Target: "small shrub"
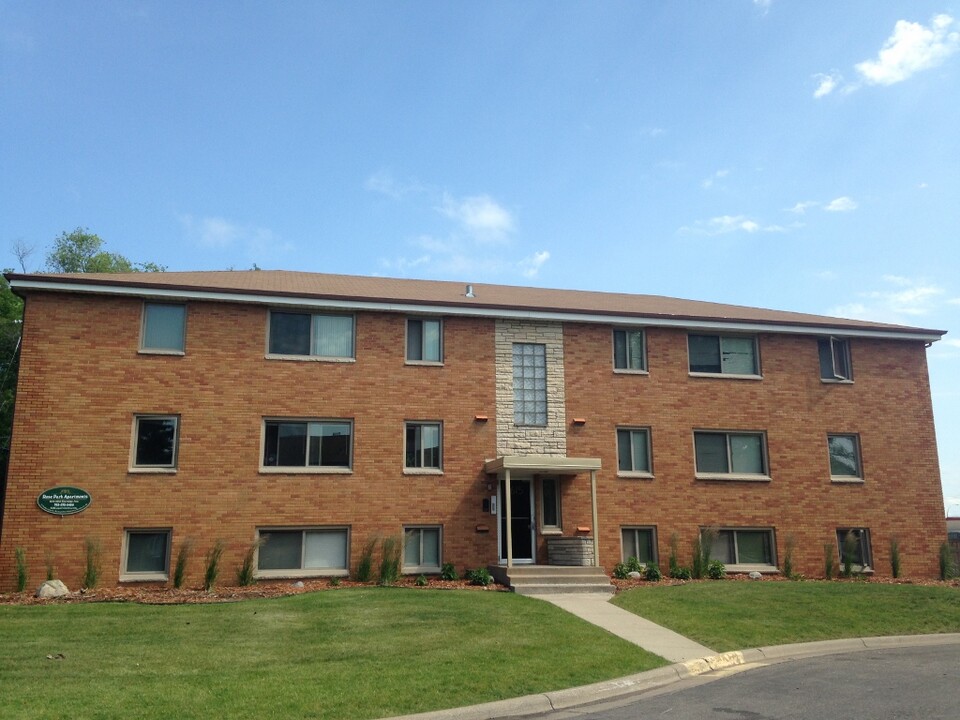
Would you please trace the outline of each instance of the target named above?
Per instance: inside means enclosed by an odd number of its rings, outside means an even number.
[[[827,542],[824,546],[824,575],[826,580],[830,580],[834,577],[835,571],[835,563],[834,546]]]
[[[783,562],[782,569],[782,574],[789,579],[793,579],[795,575],[792,562],[793,553],[795,548],[795,537],[792,535],[788,535],[785,541]]]
[[[241,565],[237,568],[237,584],[240,586],[250,586],[256,583],[254,561],[256,552],[262,543],[259,539],[251,543],[244,555]]]
[[[717,530],[711,527],[703,529],[698,533],[693,542],[693,552],[692,575],[693,579],[702,579],[707,573],[711,559],[712,545],[717,536]]]
[[[423,574],[419,574],[415,581],[415,585],[419,587],[424,587],[428,585],[428,578]]]
[[[702,556],[702,541],[699,533],[695,538],[692,545],[692,564],[691,571],[693,579],[701,579],[704,574],[704,570]]]
[[[661,571],[656,563],[649,562],[646,566],[643,573],[645,580],[653,582],[659,582],[663,576]]]
[[[901,573],[901,557],[900,553],[899,542],[897,538],[893,537],[890,541],[890,553],[891,573],[893,578],[899,578]]]
[[[468,570],[467,569],[466,576],[471,585],[476,585],[485,587],[490,585],[493,580],[492,576],[486,568],[481,567],[476,569]]]
[[[378,580],[379,584],[385,586],[390,585],[396,582],[400,575],[400,567],[401,555],[403,544],[400,539],[393,537],[388,537],[383,539],[381,551],[382,552]]]
[[[341,583],[341,582],[340,578],[335,576],[336,577],[331,577],[329,581],[329,586],[332,587],[339,587]]]
[[[941,580],[947,580],[955,576],[956,570],[954,563],[952,550],[949,542],[944,542],[940,545],[939,554],[939,574]]]
[[[670,570],[670,577],[674,579],[683,580],[690,580],[692,576],[691,569],[680,565]]]
[[[192,547],[192,541],[188,538],[183,541],[179,547],[175,564],[174,575],[174,587],[178,589],[183,586],[190,554]]]
[[[707,566],[707,575],[710,579],[717,580],[723,579],[726,575],[725,566],[720,560],[711,560]]]
[[[673,532],[670,537],[669,573],[671,577],[676,577],[675,573],[680,569],[678,555],[679,537],[677,533]]]
[[[643,572],[644,567],[636,557],[632,556],[627,559],[626,564],[629,572]]]
[[[17,592],[23,592],[26,588],[28,576],[28,570],[25,550],[20,546],[15,549],[15,554],[17,586]]]
[[[842,547],[843,576],[848,578],[853,576],[853,565],[857,550],[858,540],[852,531],[848,531],[843,540]]]
[[[364,548],[357,566],[355,574],[355,579],[359,582],[366,582],[370,581],[372,576],[373,556],[376,546],[378,542],[378,538],[374,537],[368,541]]]
[[[448,581],[455,581],[459,579],[459,575],[453,563],[446,562],[441,565],[441,579]]]
[[[96,587],[101,573],[101,545],[98,539],[88,537],[85,541],[85,546],[86,566],[82,584],[83,589],[92,589]]]
[[[613,569],[613,578],[624,580],[629,578],[629,569],[626,564],[622,562],[618,562]]]
[[[45,555],[46,580],[51,580],[55,579],[56,575],[55,566],[54,566],[52,553],[48,551]]]
[[[209,591],[214,587],[219,574],[221,557],[225,548],[222,540],[218,539],[206,554],[206,568],[204,578],[204,590]]]

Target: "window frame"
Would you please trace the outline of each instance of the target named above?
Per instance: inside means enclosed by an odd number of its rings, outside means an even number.
[[[859,435],[854,433],[827,433],[828,457],[828,464],[831,482],[838,483],[864,483],[864,477],[861,448]],[[852,441],[857,470],[857,474],[853,475],[842,475],[834,473],[834,468],[833,455],[831,441],[836,438],[844,438]]]
[[[123,582],[164,582],[169,580],[172,539],[172,527],[155,527],[139,528],[124,528],[121,552],[119,580]],[[137,571],[131,571],[128,567],[130,556],[130,539],[131,535],[165,535],[165,552],[163,570]]]
[[[442,421],[410,420],[404,422],[404,453],[403,457],[404,469],[404,474],[442,475],[444,455],[443,450],[444,435]],[[422,440],[422,429],[426,427],[436,427],[438,434],[438,464],[434,466],[428,466],[424,464],[411,466],[407,464],[409,450],[407,445],[409,430],[413,427],[419,427],[421,432],[419,436],[421,440],[420,446],[417,450],[421,463],[423,463],[425,450]]]
[[[440,574],[443,563],[443,525],[413,524],[403,526],[403,540],[401,562],[401,573],[406,574]],[[437,532],[438,561],[436,565],[423,564],[423,537],[425,531]],[[406,551],[408,533],[419,533],[419,564],[413,565],[407,564]]]
[[[521,427],[533,427],[544,428],[549,426],[549,383],[545,343],[513,342],[511,346],[512,391],[513,399],[513,415],[514,425]],[[530,353],[534,358],[534,362],[530,367],[533,371],[533,377],[527,377],[524,371],[528,367],[522,362],[518,367],[517,362],[517,347],[522,348],[532,347],[536,352]],[[536,405],[529,415],[520,405],[528,401],[518,398],[518,393],[522,394],[528,392],[537,393],[532,402]],[[536,378],[537,364],[541,355],[543,359],[543,378]],[[543,422],[539,422],[540,412],[536,406],[540,405],[540,380],[542,380],[542,388]],[[531,388],[517,387],[518,379],[524,384],[528,380],[535,385]],[[520,358],[527,354],[521,351]],[[518,378],[518,369],[522,372]]]
[[[769,482],[771,479],[768,453],[766,432],[754,430],[730,430],[694,429],[693,434],[695,478],[699,480],[719,480]],[[733,451],[731,447],[731,437],[739,436],[760,437],[760,459],[763,469],[763,473],[748,473],[732,471],[733,463]],[[700,471],[697,448],[697,438],[701,435],[721,435],[725,437],[726,455],[728,471],[724,473],[709,471]]]
[[[717,534],[714,542],[720,539],[721,535],[728,533],[732,533],[732,545],[735,562],[731,563],[724,563],[726,569],[733,572],[750,572],[755,571],[765,573],[775,573],[779,572],[777,561],[776,532],[774,527],[725,527],[712,528]],[[739,562],[740,550],[737,540],[737,533],[763,533],[767,534],[771,563],[745,563]],[[702,537],[707,528],[701,528],[700,532]],[[711,546],[711,559],[719,559],[713,554]]]
[[[657,528],[655,525],[625,525],[620,527],[621,558],[621,562],[627,562],[630,557],[636,557],[640,563],[644,568],[650,562],[657,565],[659,561],[658,549]],[[624,541],[624,534],[628,532],[635,534],[634,543],[638,546],[636,534],[641,533],[650,533],[651,560],[642,560],[636,556],[628,555],[626,549],[626,544]]]
[[[652,435],[651,428],[647,426],[617,426],[616,431],[617,476],[627,478],[639,478],[650,479],[654,477],[653,468],[652,445]],[[645,433],[646,438],[647,460],[647,469],[636,469],[636,462],[634,456],[633,433]],[[620,441],[621,433],[629,433],[630,439],[631,470],[625,470],[620,467]]]
[[[647,345],[645,328],[627,327],[613,327],[612,332],[612,356],[614,373],[645,375],[649,374],[647,362]],[[635,368],[630,365],[634,355],[630,352],[631,345],[629,341],[630,335],[639,334],[641,345],[640,367]],[[617,342],[619,333],[623,336],[625,366],[618,365],[617,348]]]
[[[757,334],[718,333],[687,332],[688,363],[688,374],[692,377],[702,377],[753,380],[763,380],[759,338]],[[724,372],[723,367],[723,359],[724,355],[723,340],[742,340],[747,339],[752,340],[754,373],[742,373]],[[720,370],[716,372],[692,369],[691,339],[695,337],[717,338],[717,347],[720,365]]]
[[[260,460],[259,472],[269,474],[353,474],[355,434],[355,420],[348,418],[296,418],[274,417],[270,416],[262,418],[261,427]],[[347,450],[348,454],[348,465],[312,465],[306,464],[309,460],[309,440],[311,436],[309,430],[310,424],[334,424],[347,425],[351,431]],[[304,455],[305,465],[266,465],[266,460],[268,425],[301,424],[306,425],[306,445]]]
[[[128,472],[147,474],[153,473],[158,474],[174,474],[178,472],[181,418],[179,414],[156,413],[136,413],[133,417]],[[172,420],[174,424],[174,434],[171,463],[167,464],[138,464],[138,455],[140,434],[139,429],[141,420]]]
[[[849,338],[838,337],[833,335],[818,338],[818,354],[819,368],[821,383],[853,384],[854,379],[850,342]],[[825,347],[829,347],[830,353],[829,367],[825,361]],[[841,361],[838,372],[838,353]]]
[[[297,308],[270,308],[267,315],[266,350],[266,359],[351,363],[356,361],[357,329],[356,314],[352,313],[304,310]],[[308,340],[310,352],[305,354],[295,353],[276,353],[272,351],[272,334],[274,322],[273,317],[278,314],[283,315],[304,315],[310,318],[310,332]],[[350,355],[323,355],[312,353],[316,343],[316,320],[320,317],[350,318],[351,325],[350,350]]]
[[[853,571],[859,573],[873,573],[873,568],[872,545],[870,535],[870,528],[864,527],[846,526],[848,527],[837,527],[835,531],[837,542],[839,565],[839,569],[842,573],[843,567],[843,549],[844,539],[848,532],[856,532],[858,543],[861,563],[853,563],[852,566]]]
[[[442,317],[432,316],[412,316],[406,318],[405,329],[405,363],[411,365],[444,366],[444,325]],[[438,326],[437,354],[439,359],[435,360],[425,359],[427,346],[426,335],[423,324],[436,322]],[[420,323],[420,345],[419,350],[420,358],[411,358],[411,351],[413,347],[411,340],[411,323]]]
[[[140,337],[138,352],[142,354],[166,355],[181,356],[185,355],[187,315],[187,303],[169,303],[145,301],[142,304],[141,314]],[[175,307],[182,309],[182,315],[180,331],[180,348],[173,348],[155,347],[146,345],[149,316],[149,309],[156,307],[168,308]]]
[[[254,576],[259,579],[276,578],[335,577],[349,577],[350,569],[352,532],[350,526],[344,525],[316,526],[312,525],[286,526],[271,526],[256,527],[256,549],[254,561]],[[303,568],[306,534],[311,532],[318,533],[343,533],[345,538],[344,567]],[[267,541],[263,536],[272,533],[301,533],[300,550],[300,568],[282,568],[260,569],[260,550]]]
[[[561,488],[561,477],[552,475],[546,475],[539,478],[539,516],[538,521],[541,534],[548,535],[557,535],[562,533],[562,511]],[[553,483],[555,487],[555,500],[553,510],[556,516],[556,524],[549,524],[545,522],[547,517],[547,499],[544,490],[545,483]]]

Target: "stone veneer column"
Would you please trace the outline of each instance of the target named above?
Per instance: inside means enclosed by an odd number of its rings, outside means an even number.
[[[563,324],[528,320],[510,320],[498,319],[496,323],[496,387],[497,455],[533,455],[566,456],[565,384],[563,357]],[[514,420],[513,373],[512,352],[514,343],[530,343],[543,344],[545,348],[547,383],[547,423],[546,427],[517,425]]]

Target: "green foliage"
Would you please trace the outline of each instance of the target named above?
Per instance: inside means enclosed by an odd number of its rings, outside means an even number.
[[[702,543],[701,536],[698,534],[694,539],[692,546],[692,565],[691,570],[693,579],[701,579],[704,573],[704,569],[702,557]]]
[[[250,544],[245,553],[240,566],[237,571],[237,584],[240,586],[249,586],[256,583],[254,561],[257,550],[262,544],[262,540],[259,539]]]
[[[848,578],[853,576],[853,567],[858,545],[858,540],[851,529],[844,537],[842,544],[842,561],[843,565],[842,576]]]
[[[830,580],[834,577],[835,571],[835,563],[834,546],[827,542],[824,546],[824,576],[826,580]]]
[[[121,255],[102,250],[103,240],[98,236],[87,229],[78,227],[70,233],[64,232],[55,241],[54,247],[46,256],[46,268],[49,272],[60,273],[121,273],[144,272],[163,272],[166,268],[151,262],[143,263],[135,263]]]
[[[643,571],[643,575],[646,581],[659,582],[663,577],[662,573],[657,564],[652,562],[647,564]]]
[[[468,570],[467,569],[466,576],[471,585],[483,586],[485,587],[490,585],[494,579],[486,568],[481,567],[476,569]]]
[[[15,549],[15,555],[17,586],[17,592],[23,592],[26,588],[28,576],[28,570],[25,550],[20,546]]]
[[[86,561],[84,577],[83,578],[82,587],[86,589],[92,589],[96,587],[101,573],[101,544],[99,540],[88,536],[85,541],[85,557]]]
[[[709,578],[715,580],[723,579],[726,575],[725,566],[720,560],[711,560],[707,565],[707,569],[706,573]]]
[[[330,578],[329,582],[329,586],[332,587],[338,587],[341,585],[341,581],[339,577],[334,576]]]
[[[940,545],[939,552],[939,576],[941,580],[948,580],[955,576],[957,569],[955,566],[952,549],[949,543],[945,541]]]
[[[185,577],[190,554],[192,549],[192,541],[188,538],[181,543],[179,547],[175,564],[174,577],[174,587],[178,589],[182,587]]]
[[[670,569],[670,577],[674,579],[683,580],[690,580],[692,577],[691,569],[684,566],[679,566]]]
[[[366,582],[370,581],[372,577],[373,555],[378,543],[378,538],[374,537],[368,541],[363,550],[354,576],[356,581],[361,582]]]
[[[448,581],[455,581],[459,579],[459,575],[453,563],[446,562],[441,565],[441,579]]]
[[[401,554],[403,547],[402,539],[394,537],[387,537],[383,539],[381,549],[381,558],[378,581],[380,585],[391,585],[397,581],[400,575],[400,566]]]
[[[891,573],[893,578],[899,578],[901,573],[901,556],[898,538],[892,537],[890,541],[890,553]]]
[[[53,562],[53,558],[52,554],[48,551],[45,555],[46,580],[51,580],[55,579],[56,575],[55,567]]]
[[[204,590],[209,591],[214,587],[220,571],[220,563],[225,547],[222,540],[217,539],[205,556],[206,562],[206,566],[204,578]]]
[[[0,275],[0,467],[5,467],[10,445],[19,361],[19,347],[22,319],[23,301],[13,293],[6,279]],[[12,272],[9,268],[3,272]]]
[[[624,580],[629,578],[629,573],[630,571],[626,564],[622,562],[619,562],[614,565],[612,573],[614,578]]]
[[[795,537],[792,535],[788,535],[785,541],[783,562],[782,569],[782,574],[789,579],[793,579],[795,575],[793,568],[792,559],[795,546]]]
[[[717,536],[717,530],[714,528],[705,528],[700,531],[694,539],[693,545],[692,570],[692,577],[695,579],[701,579],[706,575],[711,559],[712,546]]]
[[[415,581],[415,585],[419,587],[424,587],[428,585],[428,581],[426,576],[423,573],[417,576]]]
[[[670,577],[676,577],[675,573],[679,570],[679,537],[677,532],[672,532],[670,538],[669,572]]]

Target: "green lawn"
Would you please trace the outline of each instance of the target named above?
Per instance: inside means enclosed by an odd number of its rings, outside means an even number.
[[[338,590],[284,598],[209,605],[153,606],[97,603],[0,607],[0,714],[5,718],[201,718],[222,717],[373,718],[484,702],[594,682],[662,666],[665,662],[548,604],[507,593],[367,588]],[[61,652],[65,659],[46,659]]]
[[[857,582],[743,582],[719,581],[670,586],[645,585],[620,594],[613,600],[617,605],[719,651],[725,651],[787,643],[870,636],[960,632],[960,588],[949,586],[886,585]]]

